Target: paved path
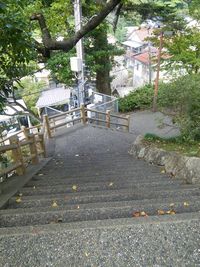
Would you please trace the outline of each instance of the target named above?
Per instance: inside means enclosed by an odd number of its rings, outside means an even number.
[[[197,267],[200,263],[200,191],[198,186],[183,184],[181,180],[175,180],[161,173],[161,169],[131,156],[127,152],[136,135],[86,126],[77,125],[73,128],[57,132],[54,141],[54,151],[52,160],[23,187],[18,194],[10,199],[7,209],[0,210],[0,266],[11,267],[19,266],[24,267],[55,267],[150,267]],[[157,216],[158,209],[169,211],[171,203],[174,203],[175,215]],[[144,217],[136,217],[132,216],[138,211],[144,211],[149,215]],[[185,201],[189,205],[184,205]]]
[[[130,131],[132,132],[136,135],[141,134],[152,133],[162,137],[170,137],[179,135],[179,130],[177,126],[173,124],[171,118],[167,116],[160,112],[142,111],[137,111],[139,112],[130,113],[131,119],[131,124]]]

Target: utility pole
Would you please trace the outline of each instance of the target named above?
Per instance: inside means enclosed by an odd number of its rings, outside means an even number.
[[[78,100],[79,106],[84,103],[84,65],[83,60],[84,62],[83,44],[83,39],[81,39],[77,42],[76,47],[77,58],[79,58],[80,59],[81,69],[78,73]],[[74,0],[74,8],[75,26],[75,30],[76,32],[80,30],[81,28],[82,15],[81,0]]]
[[[163,44],[163,32],[161,32],[160,35],[160,41],[158,53],[157,65],[157,69],[155,83],[154,91],[153,106],[153,112],[156,112],[157,110],[157,105],[158,89],[159,83],[160,67],[161,59],[161,55]]]
[[[152,66],[151,57],[151,44],[149,40],[148,41],[148,55],[149,59],[148,66],[149,73],[149,77],[148,81],[151,86],[152,78],[152,68],[151,64]],[[149,32],[150,28],[149,26],[148,29],[148,37],[150,37],[150,30]]]

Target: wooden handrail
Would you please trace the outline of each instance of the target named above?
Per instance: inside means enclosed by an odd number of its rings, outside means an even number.
[[[10,138],[10,137],[14,137],[20,135],[18,134],[23,133],[23,130],[20,130],[20,131],[16,133],[9,137],[5,137],[7,138],[0,140],[0,143],[4,143],[4,142],[9,140]]]
[[[80,118],[75,118],[71,120],[63,122],[63,123],[58,124],[51,127],[50,126],[50,130],[52,130],[56,128],[58,128],[64,126],[69,123],[77,121],[82,119],[82,117],[78,117]]]
[[[123,116],[116,115],[111,113],[110,116],[113,117],[121,119],[128,120],[128,118]]]
[[[0,176],[6,175],[15,170],[18,175],[20,175],[24,174],[26,170],[25,163],[29,162],[31,160],[32,164],[37,164],[38,162],[38,155],[43,155],[44,157],[46,156],[46,152],[44,140],[44,134],[40,132],[39,132],[35,134],[30,134],[26,129],[26,139],[22,141],[20,141],[17,135],[14,135],[9,138],[8,137],[10,144],[8,145],[4,145],[0,146],[0,154],[7,153],[7,151],[11,151],[11,155],[13,160],[13,164],[10,166],[6,167],[2,170],[0,170]],[[27,145],[29,146],[30,154],[23,157],[22,152],[22,148]],[[37,135],[37,139],[36,141],[36,137]],[[39,144],[38,146],[35,144]],[[21,130],[20,133],[22,132]]]
[[[102,114],[106,115],[106,112],[96,110],[88,108],[85,108],[86,111],[94,112],[95,113]]]
[[[49,118],[49,120],[59,117],[72,113],[76,111],[80,111],[80,108],[76,108],[69,111],[65,112],[63,112],[63,113],[51,116],[47,117]]]
[[[64,113],[48,117],[46,114],[44,117],[44,119],[48,135],[49,138],[53,137],[52,136],[52,131],[60,127],[62,127],[68,124],[69,123],[81,120],[82,123],[86,125],[87,121],[92,121],[101,122],[105,123],[105,126],[109,128],[113,125],[121,126],[126,127],[127,131],[129,131],[130,117],[126,117],[114,114],[107,110],[106,112],[93,109],[85,107],[83,105],[79,108],[77,108],[73,110],[68,111]],[[80,111],[80,117],[76,118],[56,124],[55,121],[59,121],[59,119],[62,120],[62,116],[63,117],[74,112],[75,111]],[[94,117],[88,117],[87,114],[88,111],[96,114],[100,114],[105,115],[105,120]],[[127,125],[126,123],[112,122],[112,118],[116,118],[123,121],[123,120],[127,122]],[[110,101],[108,102],[114,102],[112,101],[114,100]]]
[[[17,145],[13,144],[12,145],[8,145],[0,146],[0,153],[6,153],[4,152],[9,151],[17,148]]]

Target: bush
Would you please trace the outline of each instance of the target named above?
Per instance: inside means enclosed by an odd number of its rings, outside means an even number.
[[[181,129],[182,136],[186,139],[191,140],[200,140],[200,74],[193,74],[191,75],[187,75],[179,78],[175,81],[169,84],[160,84],[159,90],[158,103],[160,107],[170,108],[171,110],[175,111],[176,115],[176,120],[179,124]]]
[[[145,85],[145,86],[140,88],[135,91],[131,92],[126,96],[122,98],[119,99],[119,111],[124,112],[128,112],[132,111],[146,108],[150,108],[153,98],[153,87],[149,85]]]

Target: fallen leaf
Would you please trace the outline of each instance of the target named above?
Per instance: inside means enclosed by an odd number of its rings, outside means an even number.
[[[161,169],[161,173],[165,173],[167,172],[163,169],[162,171]]]
[[[137,211],[133,213],[133,217],[140,217],[140,213],[141,212]]]
[[[171,215],[175,215],[176,214],[175,210],[171,209],[172,210],[166,211],[166,214]]]
[[[54,199],[52,202],[52,205],[50,206],[54,207],[58,207],[58,205],[56,201]]]
[[[77,190],[77,186],[75,185],[73,185],[72,188],[75,192]]]
[[[175,210],[171,210],[170,213],[171,215],[175,215],[176,214]]]
[[[43,176],[44,174],[43,173],[39,173],[38,176]]]
[[[88,257],[89,255],[89,253],[85,252],[85,256]]]
[[[21,193],[17,194],[20,196],[18,197],[22,197],[23,194]]]
[[[21,203],[22,201],[21,197],[17,197],[16,199],[16,203]]]
[[[148,216],[146,212],[142,211],[141,213],[140,211],[140,216],[148,217],[146,216]]]
[[[163,210],[159,210],[157,211],[158,215],[164,215],[165,213],[165,211]]]
[[[78,205],[77,208],[78,209],[81,207]]]
[[[110,182],[109,185],[110,187],[113,186],[113,182]]]
[[[33,187],[34,191],[36,188],[34,185]]]
[[[174,207],[175,204],[174,203],[170,203],[170,207]]]
[[[189,203],[188,202],[184,202],[184,206],[187,207],[189,206]]]

